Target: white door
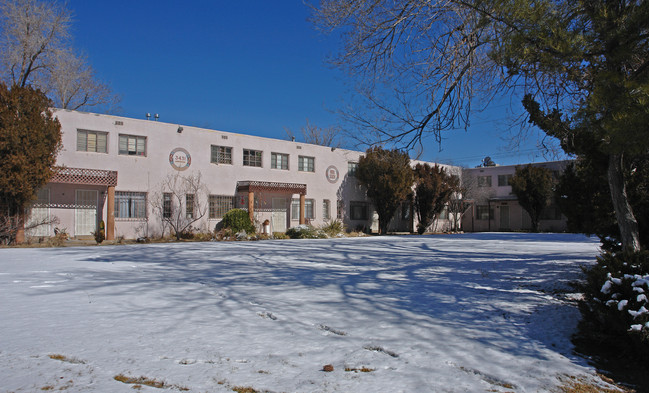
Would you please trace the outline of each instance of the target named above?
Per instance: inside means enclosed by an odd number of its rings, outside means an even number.
[[[91,236],[96,229],[97,225],[97,214],[98,190],[82,190],[76,189],[76,196],[75,221],[75,236]]]
[[[49,206],[50,198],[49,189],[44,188],[38,191],[37,195],[37,199],[30,210],[29,219],[27,227],[29,228],[27,235],[37,237],[45,237],[50,236],[51,224],[49,223],[50,219],[50,211]]]
[[[287,202],[286,198],[272,198],[272,213],[271,232],[285,232],[287,228]]]

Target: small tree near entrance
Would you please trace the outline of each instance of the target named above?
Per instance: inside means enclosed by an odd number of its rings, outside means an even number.
[[[551,199],[553,195],[553,189],[554,183],[552,177],[552,173],[549,169],[530,165],[527,165],[523,167],[517,166],[515,174],[511,179],[510,183],[513,193],[517,196],[519,204],[530,215],[533,232],[538,232],[540,216],[543,210],[550,205]]]
[[[410,165],[410,160],[407,153],[397,150],[385,150],[379,146],[367,150],[365,156],[360,158],[356,172],[356,177],[361,185],[367,190],[367,195],[373,202],[379,217],[379,234],[385,234],[388,228],[388,224],[401,204],[412,191],[413,177],[413,171]]]
[[[207,194],[199,171],[197,174],[185,176],[179,173],[170,174],[161,182],[157,192],[154,195],[151,202],[152,208],[161,220],[163,225],[162,232],[163,237],[167,226],[178,241],[187,234],[192,232],[192,225],[203,218],[208,212],[208,201],[201,197]]]

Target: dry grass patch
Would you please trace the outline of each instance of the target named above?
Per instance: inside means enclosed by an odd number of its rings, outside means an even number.
[[[158,388],[163,388],[167,387],[163,381],[159,381],[155,379],[151,379],[143,376],[139,377],[129,377],[122,374],[119,374],[114,377],[115,380],[126,384],[143,385]]]
[[[630,389],[617,385],[611,380],[603,376],[599,375],[599,377],[609,384],[615,386],[615,388],[611,388],[605,387],[592,381],[589,381],[582,377],[568,376],[560,377],[559,379],[562,383],[555,392],[560,393],[635,393],[635,390]]]
[[[68,357],[63,355],[57,354],[51,354],[47,356],[51,359],[56,360],[57,360],[74,364],[85,364],[85,362],[76,358],[72,357]]]
[[[261,393],[251,387],[248,387],[236,386],[232,388],[232,390],[238,393]]]
[[[368,368],[364,366],[360,368],[356,368],[346,367],[345,370],[347,372],[363,372],[367,373],[371,372],[376,371],[376,369]]]

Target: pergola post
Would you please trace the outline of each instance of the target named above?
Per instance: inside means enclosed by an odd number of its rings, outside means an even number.
[[[115,186],[108,186],[107,195],[107,213],[105,233],[106,240],[115,240],[115,224],[114,209],[115,205],[114,201],[115,195]]]
[[[249,217],[251,222],[254,223],[254,191],[249,190],[248,193],[248,209]]]
[[[300,216],[299,221],[300,225],[302,225],[306,223],[305,216],[305,194],[300,194]]]

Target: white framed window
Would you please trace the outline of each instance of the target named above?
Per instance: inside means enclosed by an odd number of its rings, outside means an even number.
[[[305,199],[305,219],[315,219],[315,209],[314,211],[315,203],[315,199]],[[299,220],[300,216],[299,211],[300,203],[300,199],[291,199],[291,220],[295,221]]]
[[[144,219],[147,217],[146,212],[146,192],[129,192],[115,191],[115,209],[114,214],[116,218],[135,219]]]
[[[262,167],[262,151],[247,149],[243,149],[243,165],[245,166],[258,167]]]
[[[331,217],[330,211],[331,205],[330,200],[324,198],[322,207],[323,209],[323,219],[325,220],[329,220]]]
[[[235,198],[234,196],[222,195],[209,195],[209,219],[217,219],[222,218],[226,213],[234,208]]]
[[[232,164],[232,147],[224,146],[211,145],[211,163],[218,164]]]
[[[129,155],[146,156],[146,137],[142,136],[119,134],[119,155]]]
[[[314,164],[315,158],[313,157],[303,156],[299,156],[298,159],[298,171],[307,172],[315,172],[315,162]]]
[[[271,153],[271,168],[273,169],[277,169],[288,170],[289,168],[289,156],[288,154],[278,153],[273,153],[275,152]]]
[[[490,176],[479,176],[477,177],[478,183],[478,187],[491,187],[492,185],[492,177]]]
[[[492,217],[492,213],[488,205],[480,205],[476,206],[476,219],[479,220],[490,220]]]
[[[106,132],[94,131],[77,129],[77,151],[93,152],[102,153],[107,153],[107,139],[108,133]]]

